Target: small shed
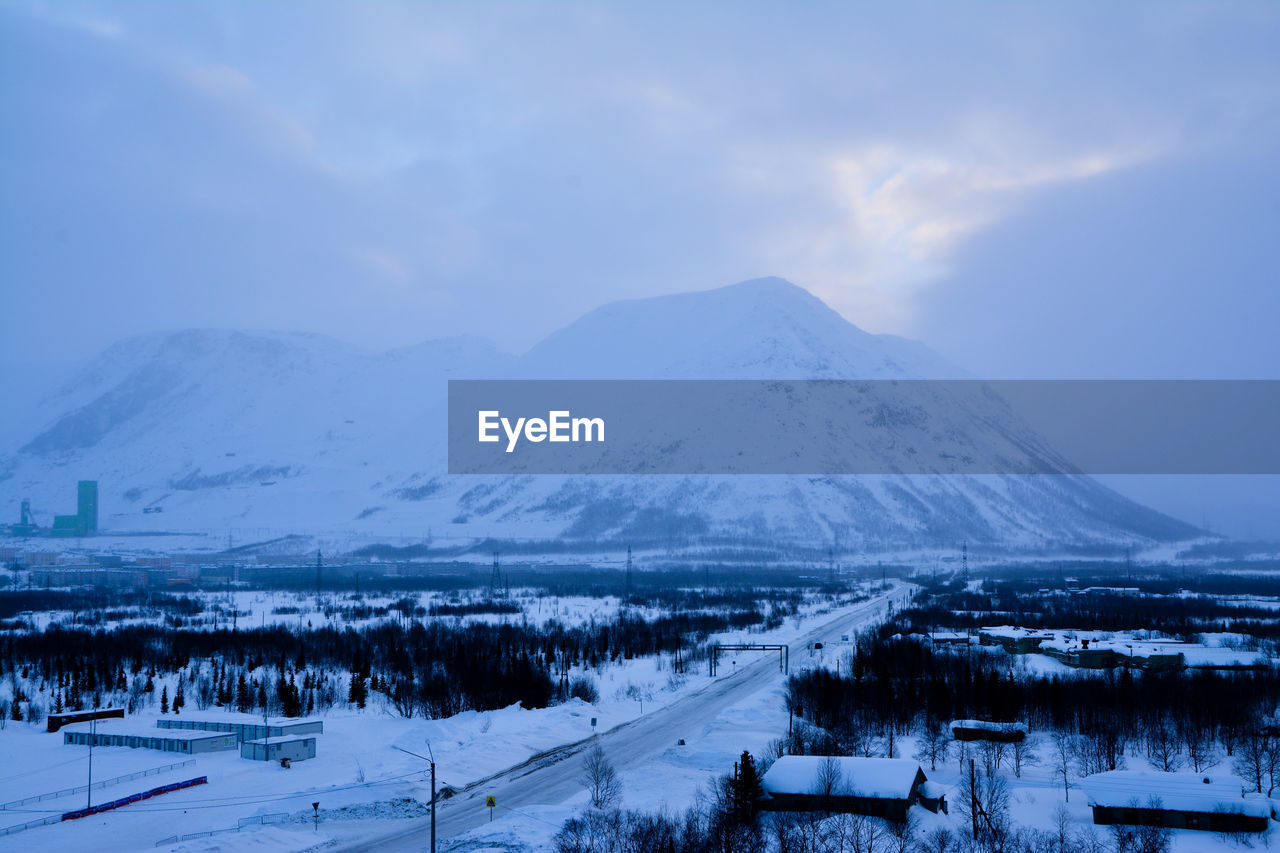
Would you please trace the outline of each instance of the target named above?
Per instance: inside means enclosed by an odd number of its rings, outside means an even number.
[[[899,822],[905,821],[910,807],[921,800],[921,786],[928,781],[919,764],[907,759],[806,756],[785,756],[778,759],[763,776],[762,783],[766,796],[763,807],[773,811],[832,811],[880,817]]]
[[[940,813],[949,814],[945,795],[945,788],[940,784],[932,780],[928,780],[918,786],[918,804],[934,814]]]
[[[1267,830],[1271,812],[1269,800],[1263,797],[1251,797],[1244,794],[1244,783],[1236,777],[1198,773],[1175,773],[1118,770],[1099,773],[1085,778],[1082,783],[1093,811],[1094,823],[1100,825],[1140,825],[1221,832],[1262,832]]]
[[[284,759],[291,761],[298,761],[314,758],[316,754],[316,738],[308,736],[291,736],[287,735],[246,741],[241,744],[241,756],[248,759],[266,761],[276,761]]]
[[[950,723],[953,738],[958,741],[985,741],[1003,743],[1015,743],[1023,741],[1027,735],[1027,726],[1022,722],[998,722],[974,720],[955,720]]]

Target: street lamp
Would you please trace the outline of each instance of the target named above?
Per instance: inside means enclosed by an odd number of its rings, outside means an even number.
[[[436,766],[429,739],[427,743],[429,757],[425,757],[398,746],[394,747],[400,751],[428,762],[430,767],[431,781],[431,805],[430,812],[431,820],[429,853],[436,853]]]
[[[86,809],[91,808],[92,776],[92,756],[94,741],[96,737],[96,716],[90,719],[91,725],[91,729],[89,741],[88,776],[88,783],[86,793],[87,797],[86,804]]]

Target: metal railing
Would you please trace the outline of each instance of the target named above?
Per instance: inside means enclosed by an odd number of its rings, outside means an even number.
[[[99,790],[123,782],[154,775],[189,766],[195,763],[195,759],[189,759],[184,761],[119,776],[95,782],[91,785],[84,785],[36,795],[22,799],[0,804],[0,810],[7,809],[38,802],[83,793],[90,790]]]
[[[0,837],[9,835],[32,828],[61,822],[61,815],[54,815],[49,817],[26,822],[26,823],[0,828]]]
[[[202,838],[234,832],[238,832],[247,827],[266,825],[273,825],[288,822],[290,815],[286,813],[274,813],[270,814],[238,819],[238,826],[196,832],[179,835],[175,835],[156,841],[154,846],[159,847]]]

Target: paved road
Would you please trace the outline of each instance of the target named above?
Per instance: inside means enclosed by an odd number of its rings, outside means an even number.
[[[680,736],[695,736],[728,708],[782,679],[776,656],[765,652],[759,659],[658,710],[618,726],[595,737],[620,773],[665,752]],[[594,739],[588,739],[551,750],[487,779],[467,786],[463,792],[440,803],[437,827],[438,842],[485,824],[488,819],[484,798],[492,794],[503,807],[517,809],[536,804],[559,804],[581,792],[582,761],[576,758]],[[884,615],[888,599],[900,607],[906,588],[895,581],[890,591],[822,623],[790,645],[798,650],[815,641],[827,641]],[[424,850],[429,836],[429,818],[398,821],[387,832],[370,835],[336,848],[349,853],[393,853]]]

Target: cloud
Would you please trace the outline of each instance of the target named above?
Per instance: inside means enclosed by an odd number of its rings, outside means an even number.
[[[0,214],[8,224],[0,308],[19,320],[1,345],[25,352],[188,323],[304,327],[383,346],[460,332],[485,333],[518,347],[610,299],[707,287],[766,273],[803,283],[871,331],[918,331],[946,281],[960,288],[969,248],[1066,187],[1093,185],[1153,164],[1224,155],[1249,138],[1276,138],[1268,121],[1279,100],[1276,11],[1263,5],[1081,7],[964,5],[594,6],[261,3],[200,6],[72,3],[7,7],[0,14],[13,47],[0,61],[6,147],[24,167],[0,165]],[[55,320],[19,283],[31,277],[65,309]],[[54,232],[72,236],[71,251],[52,241]]]

